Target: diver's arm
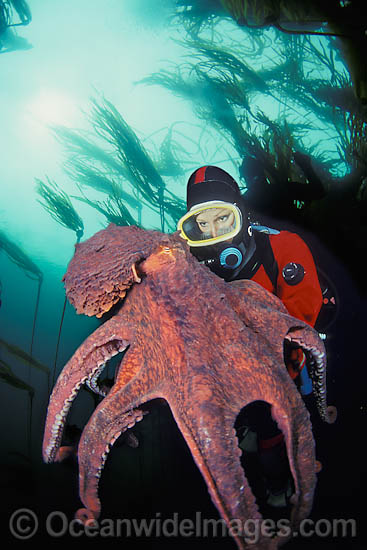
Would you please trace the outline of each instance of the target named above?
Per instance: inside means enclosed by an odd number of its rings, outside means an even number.
[[[322,305],[322,294],[313,257],[306,243],[296,234],[287,231],[283,231],[276,235],[270,235],[270,241],[278,267],[278,273],[276,294],[281,300],[291,315],[304,321],[312,326],[315,324]],[[284,269],[290,264],[295,264],[302,268],[299,282],[290,284],[284,274]]]

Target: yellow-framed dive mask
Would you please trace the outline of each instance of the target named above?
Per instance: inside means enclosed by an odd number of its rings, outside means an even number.
[[[177,228],[180,232],[180,236],[187,241],[191,247],[207,246],[232,239],[239,233],[242,227],[242,217],[241,212],[236,204],[229,203],[222,201],[208,201],[194,206],[179,220]]]

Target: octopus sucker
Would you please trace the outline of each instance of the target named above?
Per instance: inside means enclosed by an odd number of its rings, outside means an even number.
[[[44,461],[55,461],[67,414],[82,384],[87,383],[95,391],[102,392],[96,383],[108,359],[129,347],[116,371],[114,385],[92,414],[81,436],[78,449],[79,493],[83,505],[75,516],[86,523],[98,517],[102,508],[98,493],[98,483],[110,450],[117,438],[143,418],[145,412],[138,407],[152,399],[163,398],[171,408],[175,420],[207,485],[212,501],[229,527],[234,519],[244,524],[248,519],[261,518],[258,506],[240,462],[240,452],[234,428],[237,413],[249,403],[258,400],[270,403],[272,416],[283,433],[294,484],[290,515],[290,532],[310,513],[314,496],[317,468],[310,416],[294,383],[288,375],[284,362],[284,341],[301,346],[307,356],[316,404],[323,419],[330,423],[337,412],[326,402],[326,352],[319,335],[307,324],[289,315],[280,300],[251,280],[226,283],[197,261],[178,234],[168,235],[131,226],[119,227],[112,224],[77,246],[64,278],[67,297],[78,313],[99,317],[119,300],[123,300],[113,316],[86,339],[61,372],[50,399],[44,437]],[[274,550],[287,541],[287,537],[262,538],[253,546],[257,550]],[[250,546],[244,537],[234,535],[239,550]]]
[[[327,407],[326,394],[326,352],[322,340],[317,338],[317,333],[313,331],[311,339],[309,342],[310,326],[306,330],[298,329],[289,332],[285,337],[286,340],[293,344],[299,345],[305,353],[307,358],[307,367],[309,368],[313,389],[315,395],[317,408],[320,416],[322,420],[328,423],[334,423],[337,417],[336,407]]]
[[[119,353],[125,351],[129,345],[129,342],[117,338],[113,334],[113,338],[105,344],[101,345],[94,343],[88,353],[83,354],[83,362],[88,368],[88,375],[81,378],[70,390],[59,411],[55,413],[54,420],[50,428],[50,438],[43,452],[45,462],[53,462],[56,458],[57,452],[61,442],[66,419],[73,402],[83,384],[85,384],[104,398],[107,392],[97,386],[97,382],[108,361]],[[69,370],[73,372],[75,369],[73,358],[69,362]],[[67,372],[67,365],[60,376],[59,380],[63,380],[62,376],[65,376]],[[50,399],[50,404],[54,395],[59,389],[57,384]],[[52,417],[50,416],[47,423],[52,422]]]
[[[98,384],[98,380],[106,365],[108,361],[120,353],[123,353],[129,347],[123,343],[116,340],[112,346],[108,346],[108,353],[104,355],[104,359],[97,364],[98,368],[93,373],[91,377],[87,379],[86,384],[90,390],[99,395],[103,397],[107,396],[107,390],[101,388]]]

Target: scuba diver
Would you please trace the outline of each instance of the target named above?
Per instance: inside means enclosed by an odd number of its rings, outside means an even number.
[[[204,166],[192,172],[187,185],[187,212],[178,222],[179,235],[186,240],[193,255],[213,272],[227,282],[242,279],[251,279],[279,297],[291,315],[314,327],[323,304],[323,298],[315,264],[311,253],[305,242],[295,233],[277,230],[250,222],[247,207],[236,181],[224,170],[215,166]],[[243,425],[240,446],[245,452],[252,437],[256,437],[258,455],[266,485],[265,492],[266,504],[273,507],[285,507],[292,493],[291,476],[288,463],[283,435],[270,413],[270,405],[256,402],[244,409]],[[312,384],[307,370],[306,357],[302,349],[287,343],[285,350],[285,363],[288,371],[303,397],[312,394]]]
[[[326,191],[321,181],[312,166],[311,158],[306,154],[299,152],[294,152],[293,157],[296,163],[303,173],[307,180],[307,183],[303,183],[294,181],[288,181],[286,175],[284,178],[274,166],[264,166],[264,163],[254,156],[249,156],[245,157],[239,169],[240,177],[246,181],[247,190],[243,197],[248,207],[260,213],[275,216],[279,218],[285,217],[289,217],[297,210],[296,201],[307,204],[315,200],[319,200],[326,196]]]

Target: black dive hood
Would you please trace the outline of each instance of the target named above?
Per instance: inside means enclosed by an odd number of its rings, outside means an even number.
[[[255,249],[255,242],[252,236],[252,232],[249,226],[248,216],[242,196],[237,183],[226,171],[215,166],[203,166],[195,171],[189,178],[187,186],[187,210],[197,205],[205,202],[217,200],[236,204],[242,214],[242,227],[239,233],[229,242],[224,241],[216,244],[199,247],[189,247],[192,254],[200,261],[206,264],[215,273],[226,280],[232,280],[252,256]]]

